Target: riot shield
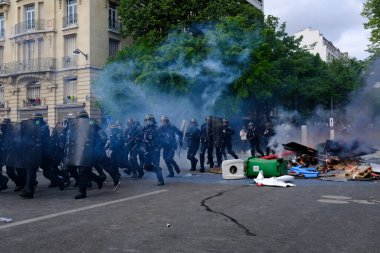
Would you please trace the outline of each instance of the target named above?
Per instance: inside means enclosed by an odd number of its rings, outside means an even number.
[[[41,131],[40,127],[42,122],[39,120],[34,120],[28,119],[30,120],[24,120],[21,122],[22,142],[22,152],[23,168],[35,167],[39,167],[41,164],[42,149],[41,148]]]
[[[9,130],[6,135],[6,137],[9,141],[8,151],[9,151],[8,155],[6,159],[5,164],[7,167],[19,168],[23,168],[22,158],[23,154],[22,153],[22,138],[21,123],[13,122],[9,124]]]
[[[222,148],[223,144],[222,127],[223,129],[223,119],[221,118],[215,117],[211,117],[212,123],[212,128],[213,142],[215,147],[218,148]]]
[[[0,126],[1,133],[0,136],[0,166],[6,165],[6,161],[8,157],[10,149],[11,139],[12,141],[11,132],[12,128],[10,122],[8,123],[1,123]]]
[[[92,157],[94,141],[95,128],[95,124],[94,120],[86,118],[77,118],[71,120],[66,134],[65,147],[65,157],[64,161],[66,166],[88,167],[92,165]]]

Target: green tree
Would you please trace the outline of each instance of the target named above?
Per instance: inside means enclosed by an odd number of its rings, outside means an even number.
[[[374,55],[378,55],[380,52],[380,0],[367,0],[364,4],[362,14],[364,17],[368,19],[368,22],[364,24],[364,27],[371,30],[371,34],[370,39],[371,45],[369,45],[368,51]]]
[[[147,45],[155,45],[164,39],[171,31],[176,30],[188,31],[196,34],[198,33],[197,24],[209,22],[215,22],[223,17],[243,14],[255,19],[262,19],[263,14],[244,0],[237,0],[233,1],[227,0],[212,0],[214,1],[194,0],[183,1],[175,0],[162,0],[158,1],[150,0],[121,0],[118,9],[119,15],[123,24],[123,36],[130,36],[137,41],[142,41]]]

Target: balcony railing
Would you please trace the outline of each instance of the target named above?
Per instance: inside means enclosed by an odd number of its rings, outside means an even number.
[[[47,30],[47,20],[42,20],[43,19],[39,20],[28,20],[28,21],[16,24],[14,28],[14,34],[17,35],[27,33],[42,31],[46,31]],[[52,20],[48,20],[50,23],[51,21]]]
[[[35,59],[19,61],[1,64],[0,67],[0,75],[15,74],[20,73],[31,72],[50,71],[55,69],[56,67],[56,62],[55,58],[42,58],[38,59]]]
[[[121,28],[122,28],[121,22],[120,22],[117,20],[109,20],[109,25],[108,29],[111,31],[119,33],[121,32]]]
[[[41,98],[37,98],[39,97],[35,98],[28,98],[27,100],[23,100],[23,107],[39,106],[41,106],[42,105]]]
[[[0,109],[2,109],[6,108],[6,106],[5,102],[0,102]]]
[[[65,98],[64,96],[63,102],[64,104],[68,104],[77,103],[77,97],[73,96],[66,96]]]
[[[78,66],[78,57],[77,55],[74,55],[70,56],[66,56],[62,58],[62,68],[73,68]]]
[[[8,0],[0,0],[0,6],[5,4],[10,5],[10,1]]]
[[[77,14],[68,14],[64,17],[63,18],[63,23],[62,21],[63,27],[64,28],[70,27],[74,26],[77,26]]]

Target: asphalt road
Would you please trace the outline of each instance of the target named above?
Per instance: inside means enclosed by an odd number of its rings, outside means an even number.
[[[251,186],[252,179],[232,181],[223,180],[221,175],[205,173],[190,174],[188,170],[183,169],[180,175],[166,180],[166,186],[157,187],[155,176],[151,174],[140,180],[132,180],[125,175],[118,190],[114,193],[113,185],[109,179],[102,190],[95,189],[88,191],[88,199],[74,200],[77,190],[73,188],[62,191],[47,188],[48,182],[38,175],[39,185],[33,200],[23,200],[10,189],[0,193],[0,217],[13,218],[11,223],[0,223],[0,252],[170,252],[379,252],[380,226],[380,182],[331,182],[299,179],[295,180],[296,187],[285,188]]]

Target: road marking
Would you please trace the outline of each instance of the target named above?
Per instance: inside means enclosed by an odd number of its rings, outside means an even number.
[[[349,197],[343,196],[329,195],[323,195],[320,197],[325,198],[339,200],[349,200],[353,198]]]
[[[338,200],[328,199],[320,199],[316,201],[324,203],[337,204],[349,204],[349,202],[347,201]]]
[[[138,195],[120,199],[102,203],[92,205],[75,209],[60,212],[47,215],[29,219],[20,221],[5,225],[0,226],[0,230],[1,230],[18,226],[31,223],[61,216],[75,213],[87,210],[106,206],[123,202],[135,199],[153,195],[161,193],[168,191],[169,190],[158,190],[160,191],[155,191]]]
[[[343,196],[327,195],[323,195],[322,198],[325,198],[317,200],[318,202],[334,204],[345,204],[354,203],[370,205],[378,204],[379,202],[375,200],[370,201],[366,200],[357,200],[353,199],[350,197]]]

